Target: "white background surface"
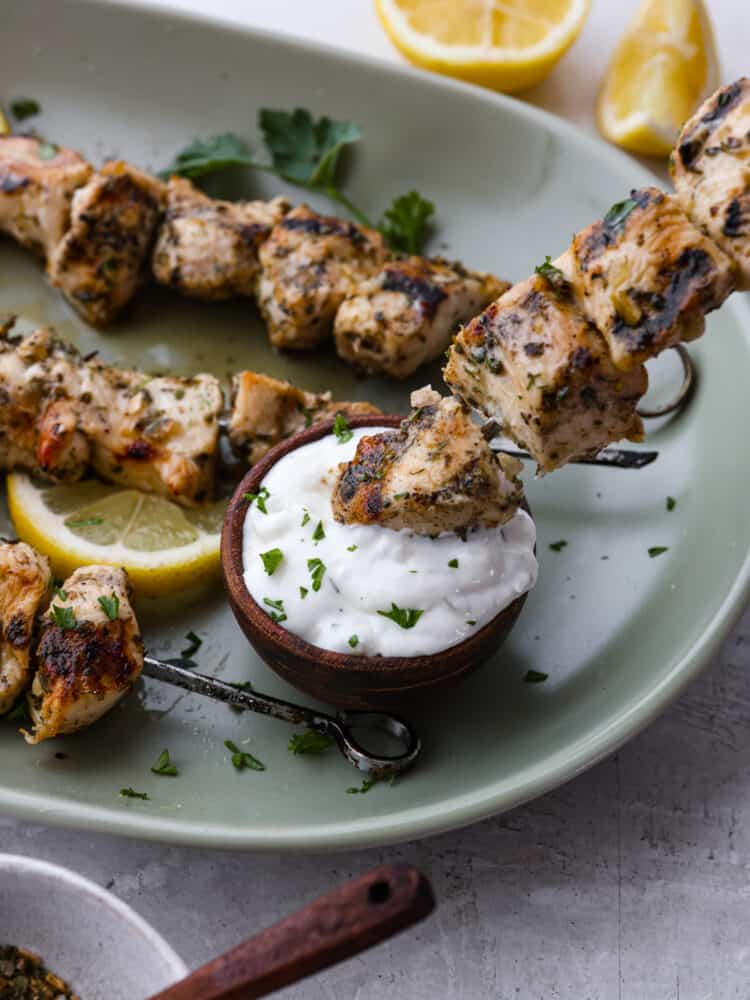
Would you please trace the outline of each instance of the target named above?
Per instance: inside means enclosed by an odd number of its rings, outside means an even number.
[[[432,878],[440,906],[434,918],[418,930],[283,995],[308,1000],[375,1000],[389,995],[400,1000],[588,1000],[706,1000],[750,997],[750,699],[750,615],[745,616],[713,667],[665,717],[612,758],[556,792],[510,814],[457,833],[399,848],[319,858],[250,855],[169,848],[0,820],[1,847],[61,862],[110,886],[159,928],[191,965],[199,964],[343,879],[383,860],[410,860],[422,866]],[[244,24],[278,30],[392,60],[400,59],[383,34],[367,0],[160,0],[163,5],[208,11]],[[524,97],[593,129],[592,104],[602,69],[635,3],[594,0],[592,15],[579,42],[545,83]],[[750,72],[750,0],[713,0],[712,7],[725,80]]]

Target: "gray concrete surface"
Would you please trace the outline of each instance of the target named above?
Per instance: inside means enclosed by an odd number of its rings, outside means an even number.
[[[421,866],[433,880],[440,907],[427,924],[282,995],[299,1000],[377,1000],[387,995],[400,1000],[610,1000],[719,1000],[750,997],[750,726],[750,611],[724,646],[717,661],[658,722],[614,756],[559,790],[515,811],[465,830],[396,848],[319,857],[259,855],[174,848],[34,826],[0,817],[0,848],[63,863],[108,886],[156,925],[194,967],[342,880],[384,860],[407,860]]]

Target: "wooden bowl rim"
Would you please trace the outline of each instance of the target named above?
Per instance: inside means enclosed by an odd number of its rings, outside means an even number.
[[[265,643],[280,646],[299,661],[300,666],[307,664],[319,666],[324,662],[327,667],[349,672],[384,675],[408,674],[410,670],[423,669],[430,662],[441,668],[436,674],[436,681],[446,669],[453,671],[460,663],[471,661],[477,648],[491,641],[493,634],[501,630],[509,620],[513,624],[525,601],[527,594],[522,594],[475,633],[459,643],[434,653],[403,657],[339,653],[310,643],[274,622],[250,594],[244,583],[242,557],[244,522],[249,503],[245,495],[257,492],[268,472],[280,459],[303,445],[319,440],[333,431],[334,419],[312,424],[276,445],[248,470],[233,493],[228,505],[222,529],[221,546],[222,573],[232,609],[243,631],[255,633]],[[405,417],[389,414],[349,417],[348,424],[352,430],[370,427],[398,428]],[[524,499],[523,508],[530,512]]]

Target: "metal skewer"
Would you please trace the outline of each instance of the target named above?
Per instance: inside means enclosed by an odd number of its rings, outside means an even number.
[[[339,750],[349,763],[372,778],[381,779],[403,773],[415,763],[422,750],[421,740],[409,723],[396,716],[375,711],[356,711],[340,712],[334,716],[255,692],[241,690],[225,682],[174,664],[166,663],[148,655],[144,657],[143,675],[213,699],[296,725],[302,724],[315,731],[333,737]],[[364,729],[386,734],[401,744],[404,751],[394,756],[370,753],[353,735],[356,729]]]

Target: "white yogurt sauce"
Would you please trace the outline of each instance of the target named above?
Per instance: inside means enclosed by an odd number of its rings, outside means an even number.
[[[469,533],[466,542],[451,532],[434,538],[372,525],[344,525],[333,520],[331,494],[339,463],[352,459],[359,438],[386,428],[355,429],[352,439],[341,444],[333,434],[290,452],[273,466],[264,481],[266,514],[253,502],[244,522],[243,555],[245,585],[255,601],[269,613],[286,614],[283,627],[310,643],[331,651],[386,656],[412,656],[439,652],[469,637],[536,583],[538,567],[533,551],[536,537],[534,521],[521,509],[503,528],[481,528]],[[400,608],[423,611],[414,626],[406,628],[377,612],[391,610],[394,603]],[[260,554],[278,548],[284,556],[269,576]],[[313,588],[313,573],[307,560],[319,559],[326,568],[317,592]],[[325,537],[313,539],[320,522]],[[264,601],[282,602],[280,609]]]

